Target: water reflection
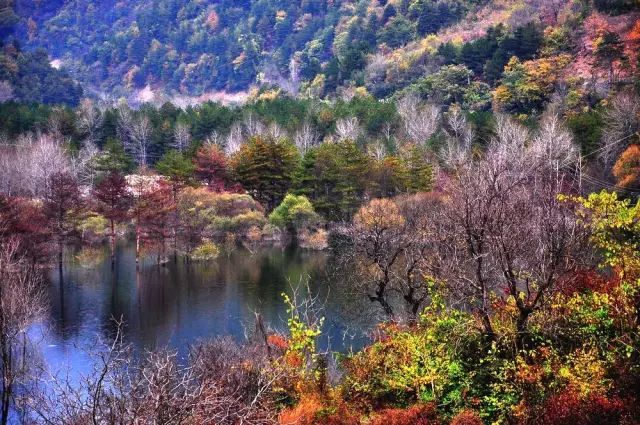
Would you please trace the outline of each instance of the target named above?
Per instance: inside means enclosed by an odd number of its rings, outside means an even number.
[[[203,263],[170,262],[164,267],[158,267],[152,259],[142,262],[139,269],[136,268],[133,246],[123,245],[118,248],[116,266],[112,268],[108,255],[89,268],[74,264],[66,265],[62,277],[56,272],[51,274],[50,317],[46,340],[45,359],[55,363],[65,360],[70,363],[81,362],[84,358],[78,347],[89,345],[97,335],[106,338],[113,336],[115,325],[112,319],[122,317],[126,323],[125,338],[139,350],[168,346],[176,348],[184,354],[188,346],[198,340],[220,335],[231,335],[241,340],[253,325],[255,312],[260,313],[268,326],[278,330],[284,329],[286,322],[286,308],[280,294],[309,279],[311,290],[326,302],[324,314],[327,319],[320,346],[342,351],[359,347],[366,342],[365,329],[361,323],[357,324],[343,314],[347,305],[353,308],[357,303],[341,294],[336,285],[330,286],[328,278],[335,279],[327,270],[328,254],[294,249],[264,249],[253,254],[240,250],[221,256],[215,262]]]

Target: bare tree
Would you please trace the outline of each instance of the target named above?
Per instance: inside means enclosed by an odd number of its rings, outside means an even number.
[[[103,110],[97,108],[91,100],[87,99],[83,99],[76,113],[77,119],[77,125],[78,129],[84,137],[84,142],[89,145],[95,144],[99,138],[99,132],[104,120],[104,115]]]
[[[243,133],[248,137],[264,135],[266,132],[266,128],[265,124],[258,119],[253,113],[248,113],[244,118],[243,123],[242,121]]]
[[[454,170],[456,167],[469,161],[471,154],[471,147],[475,135],[473,129],[469,124],[461,109],[457,107],[452,107],[446,115],[445,126],[445,133],[446,137],[445,144],[441,152],[442,158],[445,164]]]
[[[84,145],[76,155],[71,156],[70,161],[70,170],[76,177],[81,185],[86,186],[90,186],[96,178],[96,172],[94,166],[94,161],[100,152],[96,145],[86,140]]]
[[[378,161],[383,160],[387,156],[388,152],[387,146],[381,140],[377,140],[368,145],[368,151],[370,155]]]
[[[336,122],[336,128],[335,132],[338,140],[343,141],[349,140],[350,141],[357,141],[362,133],[362,129],[358,120],[356,117],[352,117],[348,118],[340,119]]]
[[[406,136],[414,143],[423,145],[437,132],[440,125],[440,110],[437,106],[429,104],[422,104],[416,95],[407,95],[399,100],[396,106],[402,122]]]
[[[148,152],[153,130],[150,122],[147,117],[141,117],[130,122],[128,130],[128,136],[124,144],[126,149],[135,159],[139,166],[146,167],[148,163]]]
[[[225,139],[221,134],[214,130],[209,136],[207,136],[205,140],[205,144],[211,145],[215,145],[222,149],[224,149],[225,145]]]
[[[116,130],[118,138],[122,141],[122,143],[126,146],[129,141],[134,118],[131,110],[126,103],[121,102],[116,106],[117,122]]]
[[[57,173],[70,171],[71,167],[68,157],[62,145],[62,141],[49,134],[42,134],[35,136],[30,134],[19,138],[15,146],[15,171],[17,176],[15,182],[18,188],[18,192],[22,194],[28,194],[33,197],[42,197],[48,192],[48,184],[50,176]]]
[[[347,233],[353,244],[340,254],[342,266],[351,269],[356,268],[357,273],[350,273],[355,277],[347,283],[358,292],[363,293],[373,302],[378,303],[389,318],[415,320],[421,309],[428,300],[428,289],[425,282],[432,274],[438,258],[430,254],[436,245],[434,221],[430,220],[430,215],[441,209],[441,199],[436,195],[423,194],[393,199],[377,199],[362,207],[356,215],[353,224],[347,229]]]
[[[579,152],[574,143],[572,134],[568,129],[564,127],[558,114],[553,111],[548,111],[543,115],[538,133],[534,137],[528,150],[535,161],[541,164],[551,164],[559,168],[573,166],[577,164],[579,157]]]
[[[304,154],[312,148],[319,144],[319,135],[317,132],[309,122],[305,122],[302,126],[295,134],[294,138],[294,142],[301,154],[305,155]]]
[[[176,123],[173,133],[173,143],[170,145],[179,152],[184,152],[188,147],[191,141],[191,136],[190,131],[188,125],[181,123]]]
[[[446,281],[456,300],[477,312],[481,318],[485,334],[490,339],[495,336],[491,319],[492,299],[506,295],[512,297],[518,310],[516,348],[523,349],[527,340],[527,325],[530,317],[577,269],[580,261],[589,258],[584,254],[585,236],[579,229],[570,205],[558,200],[558,193],[569,193],[573,190],[573,176],[548,161],[547,141],[530,142],[528,132],[521,126],[505,118],[499,118],[496,136],[482,160],[469,163],[459,170],[457,176],[448,189],[447,212],[441,218],[448,243],[440,245],[444,250],[438,257],[446,260],[438,270],[437,277]],[[535,137],[541,139],[550,134],[557,135],[558,131],[546,129]]]
[[[242,126],[238,124],[234,124],[227,135],[224,149],[226,154],[230,156],[236,153],[241,147],[244,140]]]
[[[45,423],[116,424],[134,423],[173,424],[194,423],[227,425],[244,424],[251,425],[276,424],[273,386],[285,371],[273,369],[263,345],[240,346],[229,338],[219,339],[194,347],[187,364],[181,366],[175,351],[158,350],[135,357],[130,347],[121,340],[123,323],[119,320],[115,337],[111,343],[100,342],[87,350],[93,369],[80,377],[79,384],[72,382],[67,374],[53,371],[42,384],[49,390],[40,392],[32,401],[30,407],[34,417]]]
[[[46,126],[46,132],[56,139],[62,141],[67,142],[71,139],[67,138],[65,141],[65,134],[64,112],[63,108],[59,107],[54,107],[48,119]]]
[[[288,137],[287,131],[281,127],[281,126],[276,123],[271,123],[268,127],[266,131],[267,135],[275,140],[281,140]]]
[[[0,244],[0,368],[2,381],[0,395],[0,424],[4,425],[8,423],[11,410],[21,403],[21,398],[29,398],[28,385],[33,372],[35,355],[32,351],[31,343],[27,332],[30,326],[43,318],[45,311],[45,292],[39,275],[20,258],[19,242],[10,238],[8,242]]]
[[[619,156],[634,139],[638,141],[640,129],[640,98],[632,91],[626,91],[616,95],[612,100],[610,108],[605,111],[605,121],[606,125],[601,144],[600,159],[609,167],[613,165]]]

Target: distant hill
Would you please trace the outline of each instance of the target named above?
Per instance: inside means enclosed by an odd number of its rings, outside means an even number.
[[[259,85],[275,85],[290,93],[325,97],[361,88],[381,99],[408,88],[445,103],[457,102],[481,110],[497,99],[511,110],[530,109],[547,100],[549,87],[564,75],[587,77],[610,83],[627,80],[638,64],[632,34],[638,16],[639,0],[359,0],[103,0],[18,0],[14,6],[17,19],[12,34],[28,49],[45,48],[91,90],[116,96],[152,89],[183,96],[199,96],[217,92],[234,93]],[[541,93],[518,93],[517,75],[538,80]],[[615,35],[611,49],[605,46],[596,59],[597,41],[608,31]],[[545,68],[553,68],[553,75],[524,75]]]

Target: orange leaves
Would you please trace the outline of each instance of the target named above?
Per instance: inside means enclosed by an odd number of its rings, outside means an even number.
[[[452,421],[450,425],[483,425],[484,423],[482,419],[478,415],[478,414],[473,411],[469,410],[464,410],[455,416]]]
[[[354,218],[356,225],[367,230],[378,231],[402,227],[405,223],[404,217],[402,216],[398,207],[392,200],[386,199],[374,199],[368,204],[362,207],[358,212]]]
[[[278,420],[279,425],[311,425],[319,423],[315,419],[317,412],[322,408],[322,404],[317,398],[313,397],[314,398],[303,398],[294,408],[286,409],[280,413]]]
[[[617,185],[627,188],[634,188],[640,186],[640,145],[634,144],[628,147],[620,156],[614,166],[613,173],[617,180]]]
[[[371,425],[435,425],[439,423],[437,413],[434,405],[430,404],[428,405],[415,405],[405,409],[392,408],[383,410],[371,421]]]
[[[284,351],[288,349],[289,345],[288,341],[287,340],[284,336],[277,334],[272,334],[267,337],[267,343],[271,346],[280,350]]]

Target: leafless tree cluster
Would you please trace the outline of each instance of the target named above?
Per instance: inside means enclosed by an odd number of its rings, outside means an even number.
[[[100,136],[99,132],[104,120],[104,110],[99,108],[89,99],[83,99],[76,113],[77,119],[77,125],[78,129],[83,136],[85,144],[94,145],[98,140]]]
[[[521,345],[525,343],[528,320],[554,290],[566,281],[586,258],[583,251],[586,244],[586,237],[575,219],[571,204],[558,199],[558,194],[576,191],[571,170],[567,171],[558,163],[574,157],[575,150],[565,131],[558,125],[555,116],[546,118],[539,133],[532,137],[524,127],[508,119],[500,118],[495,137],[482,160],[470,162],[460,169],[457,177],[447,190],[448,201],[441,232],[446,238],[445,250],[439,258],[447,260],[441,265],[438,276],[447,283],[455,299],[479,314],[482,319],[485,333],[491,338],[494,334],[490,318],[493,300],[506,294],[513,297],[519,314],[515,325],[518,340]]]
[[[402,302],[413,317],[429,299],[425,284],[431,279],[446,283],[451,303],[475,312],[482,320],[485,333],[490,339],[494,335],[491,319],[494,302],[506,296],[513,297],[518,313],[514,325],[521,347],[525,344],[529,317],[544,304],[551,293],[561,287],[589,256],[585,255],[586,235],[576,221],[572,205],[559,199],[558,194],[576,192],[572,164],[578,156],[572,140],[555,115],[549,114],[543,120],[539,131],[533,135],[524,127],[505,117],[498,118],[496,134],[481,159],[468,159],[459,165],[441,193],[394,200],[373,200],[358,212],[348,232],[355,258],[347,259],[358,268],[358,281],[348,283],[380,304],[387,315],[398,318],[398,311],[394,308],[393,297]],[[449,124],[449,137],[456,137],[454,125]]]
[[[355,217],[353,225],[348,228],[347,235],[352,243],[345,252],[341,252],[342,266],[346,268],[356,268],[357,272],[348,274],[354,279],[348,279],[350,287],[360,293],[364,293],[371,301],[379,304],[387,316],[397,320],[407,319],[413,321],[429,299],[426,281],[431,278],[434,265],[433,249],[437,245],[433,223],[429,221],[429,212],[441,210],[442,200],[430,193],[394,199],[376,199],[360,209]]]
[[[6,143],[0,147],[1,152],[0,159],[0,180],[2,192],[9,195],[39,197],[46,193],[49,177],[57,172],[71,171],[71,162],[64,149],[61,141],[48,134],[41,134],[37,136],[29,134],[19,138],[15,143]]]
[[[14,142],[6,141],[0,145],[0,191],[10,196],[27,196],[35,198],[40,198],[46,195],[50,178],[53,174],[68,172],[78,179],[81,184],[90,185],[94,177],[93,160],[99,151],[94,144],[86,142],[77,154],[71,155],[67,152],[62,140],[49,133],[42,133],[37,135],[28,134],[21,136]]]
[[[320,141],[320,137],[318,133],[315,129],[309,122],[305,122],[301,128],[296,132],[294,138],[294,142],[301,154],[305,154],[308,150],[318,145]]]
[[[139,358],[133,355],[131,347],[122,341],[122,323],[118,322],[116,336],[110,344],[101,344],[88,350],[94,368],[76,380],[61,372],[49,373],[42,381],[42,387],[33,397],[28,407],[32,418],[36,423],[113,424],[212,424],[218,425],[245,424],[252,425],[275,423],[273,386],[280,373],[271,367],[263,345],[241,346],[228,337],[194,347],[188,359],[180,360],[175,351],[159,350],[145,353]]]
[[[471,157],[471,148],[475,135],[474,130],[467,120],[460,108],[456,107],[452,107],[447,114],[445,120],[445,144],[441,153],[444,164],[454,170],[458,165],[463,164],[469,161]]]
[[[352,141],[356,141],[361,135],[363,131],[357,118],[355,117],[346,118],[340,119],[336,122],[336,127],[335,131],[336,137],[338,141],[343,141],[347,140]]]
[[[148,117],[137,117],[126,104],[120,104],[117,109],[117,133],[119,138],[123,143],[127,152],[133,156],[139,166],[146,167],[148,163],[149,149],[152,139],[152,133],[153,129]]]
[[[628,145],[634,142],[634,136],[637,143],[640,130],[640,98],[633,92],[623,92],[618,94],[613,98],[610,108],[606,110],[605,117],[606,127],[603,133],[600,150],[600,157],[607,167],[611,167]]]
[[[35,369],[35,361],[36,357],[27,330],[35,323],[44,318],[46,301],[44,289],[39,274],[21,258],[19,242],[13,239],[9,239],[0,245],[0,373],[2,381],[0,395],[0,424],[7,424],[11,414],[17,414],[18,407],[23,407],[24,399],[31,391],[31,384]]]
[[[188,148],[191,141],[191,136],[189,128],[186,124],[179,122],[175,125],[173,136],[173,142],[171,146],[175,149],[180,152],[184,152]]]
[[[407,95],[397,102],[397,109],[402,121],[403,129],[406,136],[411,142],[421,145],[425,144],[439,129],[441,117],[440,110],[437,106],[430,104],[423,104],[417,96],[413,95]]]

